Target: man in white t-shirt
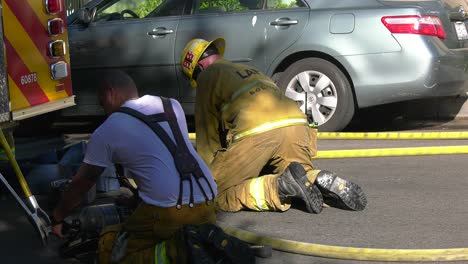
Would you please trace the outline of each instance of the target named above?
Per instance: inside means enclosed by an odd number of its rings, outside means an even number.
[[[138,186],[138,195],[142,202],[122,226],[106,228],[101,234],[99,245],[99,263],[110,263],[115,238],[124,230],[129,236],[125,254],[119,263],[154,263],[161,243],[170,238],[186,224],[196,224],[215,223],[216,219],[213,199],[217,194],[217,187],[209,170],[190,143],[184,112],[177,100],[147,95],[139,97],[133,80],[123,72],[115,70],[107,72],[103,77],[98,92],[99,100],[109,118],[91,135],[82,164],[52,215],[52,232],[62,237],[62,222],[79,204],[83,195],[95,184],[97,179],[106,167],[121,164],[129,177],[133,178]],[[166,254],[170,259],[178,250],[172,248]]]

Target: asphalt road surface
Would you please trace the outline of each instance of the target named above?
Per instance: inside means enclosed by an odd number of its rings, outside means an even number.
[[[303,211],[300,203],[285,213],[264,212],[260,213],[254,212],[223,213],[218,216],[220,220],[232,226],[255,232],[262,235],[310,243],[350,247],[404,249],[468,248],[468,191],[467,155],[436,155],[430,156],[361,158],[347,159],[321,159],[314,162],[318,168],[333,171],[344,177],[361,185],[367,195],[369,205],[363,212],[346,211],[334,208],[325,208],[319,215],[309,214]],[[10,198],[3,196],[0,200],[0,263],[76,263],[70,260],[62,260],[57,257],[56,248],[60,241],[54,239],[46,249],[41,246],[30,225]],[[430,140],[426,141],[406,140],[395,141],[361,140],[320,140],[318,150],[335,149],[374,148],[426,146],[467,145],[468,140]],[[267,259],[259,259],[259,263],[315,263],[332,264],[351,263],[380,263],[372,262],[330,259],[299,255],[275,251],[272,257]],[[453,121],[449,123],[440,123],[432,124],[424,123],[386,128],[388,130],[407,130],[468,131],[468,121]]]

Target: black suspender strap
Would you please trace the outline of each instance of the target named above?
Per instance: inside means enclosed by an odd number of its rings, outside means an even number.
[[[200,178],[204,179],[210,189],[212,200],[214,197],[214,193],[212,188],[208,180],[201,169],[198,162],[195,158],[190,152],[187,146],[179,126],[177,122],[177,118],[172,106],[170,99],[163,97],[161,97],[165,114],[167,114],[169,124],[173,132],[176,143],[178,147],[178,157],[175,157],[177,167],[185,169],[186,173],[193,174],[197,184],[202,192],[206,200],[209,201],[208,196],[205,191],[202,187],[200,182]]]
[[[161,122],[160,121],[154,122],[152,122],[151,116],[147,116],[131,108],[125,107],[120,107],[118,111],[132,116],[138,119],[150,127],[158,136],[160,138],[171,153],[173,155],[175,155],[177,148],[175,144],[169,136],[165,131],[157,122]]]
[[[188,180],[190,188],[190,197],[189,206],[193,207],[194,203],[193,190],[193,185],[191,176],[193,175],[207,202],[210,200],[198,179],[202,178],[206,181],[210,189],[212,195],[211,200],[214,199],[214,192],[208,180],[199,166],[197,161],[190,152],[186,144],[177,121],[170,99],[160,97],[162,100],[164,109],[164,113],[152,115],[145,115],[131,108],[125,107],[121,107],[118,111],[132,116],[138,119],[150,127],[153,131],[162,141],[172,155],[177,169],[180,175],[181,179],[179,187],[179,194],[176,208],[180,209],[182,204],[183,188],[183,182]],[[176,142],[174,143],[170,136],[167,133],[157,122],[167,121],[171,128]]]

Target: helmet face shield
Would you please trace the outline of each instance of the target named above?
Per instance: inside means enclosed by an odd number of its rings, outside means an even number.
[[[197,74],[193,75],[195,71],[198,66],[198,62],[203,54],[210,45],[213,45],[218,51],[221,56],[224,54],[225,44],[225,40],[221,38],[218,38],[209,42],[203,39],[194,39],[189,42],[184,49],[181,59],[181,64],[184,74],[188,77],[193,88],[196,88],[196,77],[198,77],[199,69]]]

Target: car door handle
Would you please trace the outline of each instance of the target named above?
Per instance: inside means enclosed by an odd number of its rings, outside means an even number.
[[[298,20],[291,20],[288,18],[280,18],[274,21],[270,22],[270,25],[275,26],[287,26],[294,25],[298,24]]]
[[[153,29],[153,30],[148,32],[147,34],[151,36],[161,36],[171,34],[175,32],[171,29],[161,28],[155,28],[157,29]]]

